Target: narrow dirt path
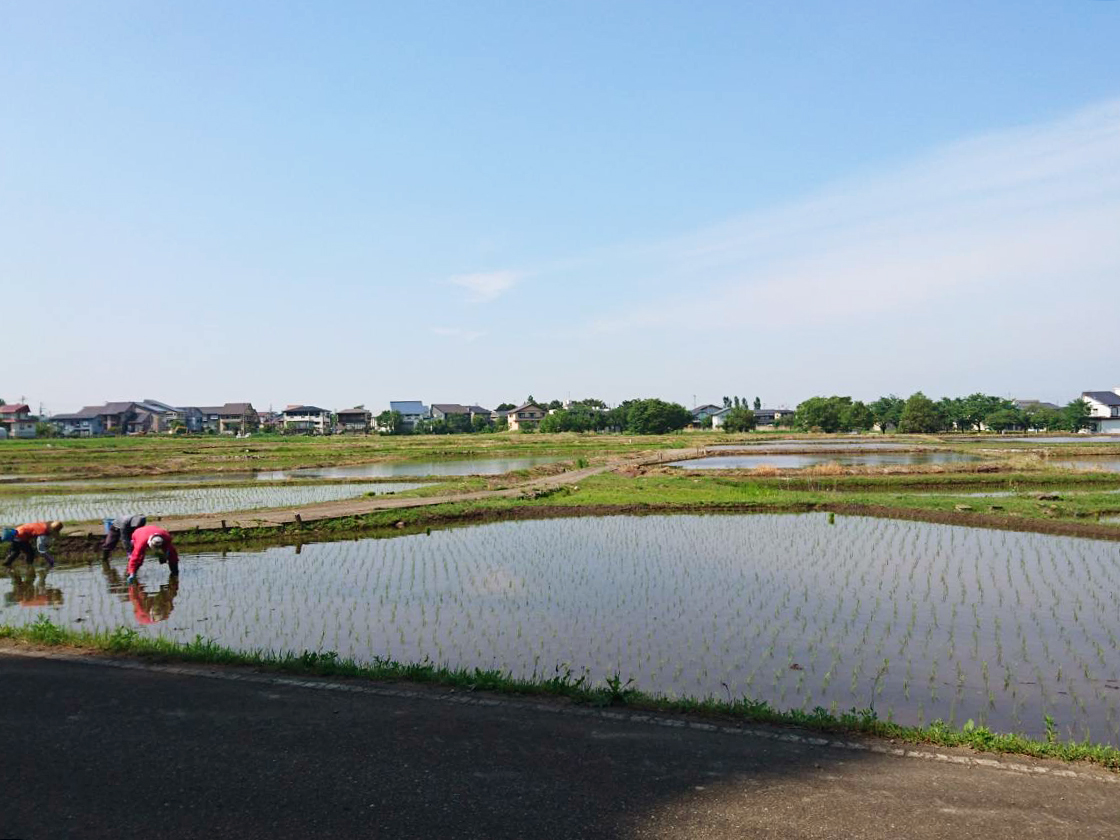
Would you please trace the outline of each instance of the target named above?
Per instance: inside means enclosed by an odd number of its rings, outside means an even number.
[[[521,497],[534,491],[543,491],[571,485],[608,471],[658,464],[703,455],[704,449],[689,448],[662,451],[633,458],[612,459],[605,464],[532,479],[509,488],[414,498],[402,498],[386,496],[356,498],[299,506],[162,518],[155,521],[172,533],[201,529],[274,527],[299,522],[305,523],[351,516],[359,516],[380,511],[428,507],[447,503]],[[99,525],[81,525],[64,530],[66,537],[100,536],[103,532]]]

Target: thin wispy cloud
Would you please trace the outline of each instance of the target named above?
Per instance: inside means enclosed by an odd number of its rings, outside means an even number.
[[[512,288],[523,279],[524,275],[520,272],[506,270],[502,271],[485,272],[457,275],[450,277],[449,282],[454,285],[467,289],[470,293],[471,299],[477,302],[487,302],[497,298]]]
[[[432,327],[431,332],[436,335],[451,338],[456,338],[468,342],[473,342],[487,334],[485,331],[473,331],[455,327]]]
[[[635,276],[646,270],[665,294],[634,309],[611,313],[587,324],[590,331],[606,334],[658,328],[796,327],[848,318],[910,315],[949,297],[968,294],[978,307],[998,307],[1000,297],[1051,284],[1056,292],[1103,283],[1120,271],[1120,108],[1119,99],[1050,123],[975,137],[905,164],[833,187],[803,201],[751,215],[620,258]]]

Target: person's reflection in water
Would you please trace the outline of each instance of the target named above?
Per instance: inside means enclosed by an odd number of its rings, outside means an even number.
[[[123,576],[113,568],[108,559],[103,559],[101,565],[101,569],[108,585],[108,590],[111,595],[119,596],[124,601],[128,596],[128,587]]]
[[[23,573],[14,568],[9,573],[13,581],[13,590],[5,595],[5,604],[30,607],[57,606],[63,604],[63,594],[60,588],[47,587],[46,583],[48,568],[41,568],[38,573],[30,566]]]
[[[132,605],[136,619],[139,624],[151,624],[166,620],[174,609],[174,600],[179,590],[179,579],[176,575],[166,583],[160,586],[158,592],[153,594],[144,591],[136,582],[128,586],[128,598]]]

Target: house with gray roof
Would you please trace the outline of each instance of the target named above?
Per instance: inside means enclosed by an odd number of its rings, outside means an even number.
[[[249,402],[238,402],[236,403],[227,403],[221,406],[201,406],[197,408],[201,416],[201,426],[203,430],[223,434],[249,433],[257,431],[259,427],[259,415]]]
[[[1090,430],[1096,432],[1120,434],[1120,386],[1110,391],[1092,391],[1082,392],[1081,398],[1090,406]]]
[[[282,422],[283,430],[287,433],[320,434],[329,434],[331,427],[331,412],[327,409],[310,405],[289,405],[282,413]]]
[[[398,412],[401,416],[403,427],[409,430],[413,430],[418,422],[431,418],[430,409],[420,401],[390,401],[390,410]]]
[[[365,434],[369,432],[371,427],[371,412],[361,407],[357,407],[350,409],[337,411],[337,431],[344,433],[360,433]]]

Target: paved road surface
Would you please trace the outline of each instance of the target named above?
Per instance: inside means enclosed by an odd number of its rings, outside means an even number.
[[[12,655],[0,648],[0,684],[5,688],[0,723],[0,838],[315,838],[330,837],[570,838],[677,837],[704,838],[1115,838],[1120,836],[1120,783],[1100,772],[1060,765],[1007,760],[1031,773],[778,740],[771,737],[689,728],[627,714],[608,719],[596,712],[508,700],[452,702],[446,692],[310,681],[310,685],[246,672],[212,671],[217,678],[177,669],[103,667],[103,660],[75,661]]]

